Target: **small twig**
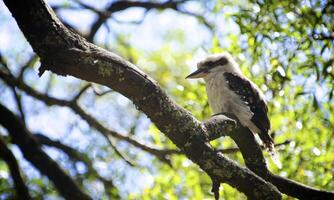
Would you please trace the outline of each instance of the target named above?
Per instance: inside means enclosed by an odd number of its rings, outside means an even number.
[[[87,83],[84,87],[83,86],[80,90],[75,96],[72,101],[73,102],[77,102],[82,95],[92,86],[89,82],[88,85]]]
[[[90,10],[100,15],[101,16],[108,17],[107,13],[106,13],[95,8],[94,7],[84,3],[84,2],[77,0],[72,0],[75,2],[80,6],[85,9]]]
[[[87,155],[84,154],[69,146],[64,144],[57,140],[53,140],[46,136],[42,134],[34,134],[34,137],[37,139],[40,144],[45,145],[56,148],[67,154],[70,159],[74,162],[78,162],[79,161],[83,162],[86,165],[87,169],[87,173],[94,176],[103,183],[106,189],[109,188],[113,188],[117,189],[114,184],[112,180],[107,179],[103,177],[97,172],[93,166],[93,162],[89,159]],[[115,199],[119,199],[118,191],[111,194]]]
[[[0,51],[0,63],[4,68],[6,72],[10,73],[10,70],[7,64],[7,63],[1,53]]]
[[[21,94],[20,96],[16,90],[16,88],[12,86],[11,89],[13,93],[16,104],[20,113],[20,117],[23,122],[25,122],[25,116],[23,106],[21,99]]]
[[[211,176],[212,184],[212,188],[211,192],[214,194],[215,200],[219,200],[219,195],[220,183],[216,178],[212,177]]]
[[[37,55],[33,55],[26,63],[27,64],[24,64],[20,71],[18,78],[18,79],[22,80],[24,75],[25,71],[35,63],[36,63],[39,58]]]
[[[162,150],[148,146],[139,142],[131,137],[124,134],[121,134],[115,131],[111,130],[104,126],[97,120],[92,116],[85,112],[76,102],[55,98],[42,93],[34,89],[27,85],[22,81],[17,79],[10,74],[5,73],[0,71],[0,78],[6,82],[10,86],[16,86],[23,91],[29,95],[43,102],[48,105],[66,106],[70,108],[83,119],[92,127],[96,129],[106,137],[111,136],[119,140],[125,141],[140,149],[141,149],[155,156],[160,160],[164,162],[169,165],[171,164],[168,154],[167,155],[168,150]],[[111,91],[106,91],[109,92]]]
[[[17,92],[15,86],[10,86],[11,89],[13,93],[15,101],[16,101],[16,104],[20,113],[20,116],[23,122],[25,122],[25,117],[23,109],[23,106],[21,101],[21,97]],[[5,68],[8,73],[9,74],[10,74],[10,70],[11,71],[6,61],[0,52],[0,64]]]
[[[237,147],[233,147],[235,148],[219,149],[218,151],[224,154],[229,154],[238,152],[241,150]],[[286,141],[279,143],[278,143],[273,146],[277,147],[287,145],[291,143],[291,140],[286,140]],[[262,145],[261,144],[261,149],[265,150],[264,149],[266,148]]]
[[[198,21],[203,23],[205,27],[206,27],[210,30],[213,30],[214,28],[213,24],[209,23],[203,15],[202,15],[188,11],[182,10],[177,8],[176,11],[177,11],[185,15],[188,15],[193,17],[197,19]]]
[[[105,137],[110,145],[114,150],[117,155],[121,158],[128,164],[133,167],[137,165],[132,161],[124,154],[120,151],[118,149],[114,141],[112,141],[112,139],[106,135],[105,136]]]
[[[95,35],[101,26],[106,22],[108,18],[112,16],[113,13],[135,7],[146,9],[146,13],[147,12],[153,9],[160,9],[158,10],[167,9],[172,9],[178,12],[189,15],[195,17],[201,21],[208,27],[210,27],[209,23],[206,22],[204,18],[199,15],[190,12],[182,11],[179,8],[182,3],[187,2],[185,1],[174,1],[168,0],[163,2],[159,2],[131,1],[115,1],[113,2],[103,11],[98,10],[94,8],[91,8],[91,6],[82,4],[83,3],[79,4],[87,9],[89,9],[98,14],[98,18],[93,24],[90,29],[89,34],[87,37],[88,41],[92,41]]]
[[[138,25],[142,23],[145,19],[147,15],[149,12],[149,10],[146,10],[143,14],[139,20],[133,21],[123,21],[116,18],[112,16],[111,15],[111,19],[118,23],[123,24],[129,24]]]

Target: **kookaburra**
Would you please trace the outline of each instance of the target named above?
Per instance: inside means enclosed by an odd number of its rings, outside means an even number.
[[[268,133],[270,129],[270,122],[267,114],[268,110],[264,96],[258,87],[251,81],[243,75],[238,65],[229,53],[222,53],[220,54],[210,55],[202,61],[200,61],[197,65],[198,70],[192,73],[185,78],[204,78],[206,85],[206,90],[208,97],[209,104],[215,114],[227,112],[235,115],[243,126],[249,128],[253,134],[258,133],[258,134],[264,145],[271,155],[274,156],[274,144],[273,140]]]

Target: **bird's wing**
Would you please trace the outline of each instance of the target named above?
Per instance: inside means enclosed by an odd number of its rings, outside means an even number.
[[[267,115],[268,110],[267,107],[265,100],[261,97],[259,89],[247,79],[235,73],[224,72],[224,77],[229,87],[229,89],[236,93],[245,104],[248,105],[253,113],[251,120],[258,128],[261,131],[260,136],[263,135],[267,135],[270,128],[270,122]]]

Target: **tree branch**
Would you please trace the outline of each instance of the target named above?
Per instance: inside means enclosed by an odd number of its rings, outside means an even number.
[[[220,182],[225,182],[236,188],[247,195],[251,199],[281,199],[281,195],[275,187],[258,176],[249,170],[240,166],[213,149],[207,141],[207,134],[205,129],[201,123],[197,120],[187,111],[178,105],[158,86],[156,82],[143,73],[137,67],[114,54],[106,51],[90,43],[86,42],[83,38],[67,29],[57,18],[48,6],[41,0],[32,0],[28,2],[21,0],[5,0],[4,2],[11,12],[17,23],[37,54],[41,57],[41,73],[47,69],[62,75],[71,75],[89,81],[101,84],[107,86],[129,98],[134,104],[148,116],[163,133],[185,153],[187,157],[197,164],[208,174],[216,179]]]
[[[199,21],[203,23],[209,30],[213,29],[213,25],[208,22],[203,16],[203,15],[184,10],[180,8],[182,3],[186,2],[188,0],[167,0],[164,2],[160,2],[138,1],[130,1],[124,0],[120,1],[116,1],[112,3],[106,8],[102,11],[97,9],[78,0],[74,1],[79,4],[82,8],[87,9],[92,11],[98,15],[98,17],[91,27],[89,33],[86,37],[88,41],[93,41],[94,37],[101,26],[110,18],[119,23],[125,23],[112,17],[114,13],[125,10],[129,8],[142,8],[146,10],[140,20],[129,22],[135,24],[141,23],[147,14],[151,9],[156,9],[160,10],[167,9],[172,9],[179,13],[190,16],[195,18]],[[78,9],[76,6],[71,9]],[[59,9],[59,6],[54,8]]]
[[[240,152],[240,149],[236,147],[231,147],[233,148],[219,149],[218,150],[218,151],[224,154],[229,154],[233,153]],[[278,147],[287,145],[291,143],[291,141],[290,140],[286,140],[286,141],[279,143],[275,144],[274,147]],[[266,148],[262,145],[261,144],[261,149],[263,150]]]
[[[80,89],[80,90],[75,96],[72,101],[73,102],[78,102],[78,101],[83,94],[91,87],[91,84],[86,84],[85,86]]]
[[[40,144],[56,148],[62,151],[69,156],[70,159],[76,162],[79,161],[83,162],[86,165],[88,174],[90,174],[94,176],[104,184],[106,190],[110,190],[114,191],[110,194],[112,198],[118,199],[120,198],[118,190],[115,186],[112,180],[107,179],[101,176],[95,169],[91,160],[84,154],[71,147],[64,144],[59,141],[55,140],[53,140],[44,135],[40,134],[34,134],[34,137],[37,139]]]
[[[12,92],[16,103],[18,109],[20,113],[20,117],[23,122],[25,122],[25,117],[24,110],[22,102],[22,96],[19,94],[18,93],[15,88],[16,87],[11,87]]]
[[[16,105],[20,113],[20,116],[23,122],[25,122],[25,116],[23,108],[21,96],[16,90],[14,86],[11,86],[10,88],[13,94]],[[10,70],[10,69],[0,51],[0,63],[9,74]]]
[[[226,136],[230,136],[236,143],[240,150],[242,154],[246,164],[246,166],[258,175],[275,185],[281,192],[294,197],[301,199],[310,199],[314,200],[321,199],[334,199],[334,193],[325,191],[322,191],[302,184],[279,176],[273,174],[268,170],[265,159],[263,156],[261,148],[255,139],[254,135],[248,129],[243,127],[238,123],[238,128],[228,131],[222,128],[226,123],[226,116],[236,121],[238,121],[236,117],[227,113],[223,113],[228,116],[221,115],[217,115],[206,121],[206,126],[208,130],[211,134],[216,135],[216,133],[225,133]]]
[[[13,75],[5,73],[0,70],[0,78],[6,82],[10,87],[16,87],[20,89],[29,95],[43,102],[47,105],[52,106],[50,105],[65,106],[71,109],[83,119],[92,127],[101,132],[110,143],[109,136],[113,137],[120,140],[125,141],[140,149],[145,151],[155,156],[162,161],[171,166],[171,162],[168,155],[171,154],[169,150],[159,149],[146,145],[141,143],[129,136],[117,132],[107,128],[92,116],[84,111],[77,103],[76,97],[71,101],[60,99],[53,97],[47,95],[35,90],[26,84],[21,80],[16,79]]]
[[[74,181],[62,170],[60,166],[47,155],[40,147],[38,143],[29,132],[22,123],[12,112],[2,105],[0,103],[0,122],[8,131],[12,138],[14,143],[18,145],[25,158],[31,162],[40,172],[48,177],[54,184],[62,196],[67,199],[92,199],[81,191]]]
[[[2,158],[7,164],[15,186],[17,194],[18,199],[24,199],[28,200],[32,199],[25,184],[21,175],[21,170],[20,172],[19,166],[17,162],[15,157],[11,151],[7,146],[5,142],[3,141],[1,137],[0,138],[0,158]]]
[[[107,7],[105,11],[101,12],[101,11],[97,12],[96,9],[92,9],[91,7],[86,5],[81,2],[79,4],[84,7],[94,11],[95,12],[99,15],[98,19],[94,22],[90,29],[88,37],[87,36],[88,41],[93,41],[93,39],[95,35],[99,29],[107,20],[113,13],[124,10],[130,8],[136,7],[145,8],[146,10],[155,9],[165,9],[170,8],[174,9],[177,7],[178,3],[174,1],[167,0],[167,1],[161,3],[159,2],[153,2],[135,1],[119,0],[114,2],[113,2]]]

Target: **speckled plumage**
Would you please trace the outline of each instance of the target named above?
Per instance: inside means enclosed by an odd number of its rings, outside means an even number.
[[[267,109],[266,102],[262,93],[257,86],[243,75],[239,67],[230,54],[225,53],[223,54],[218,54],[209,56],[204,60],[198,63],[198,68],[208,68],[207,74],[204,78],[206,83],[206,88],[209,104],[215,114],[224,112],[233,113],[238,119],[242,125],[249,128],[254,133],[258,133],[264,144],[270,152],[273,150],[273,141],[269,135],[268,132],[270,128],[270,122],[267,115]]]
[[[257,86],[243,75],[239,67],[230,54],[226,53],[222,53],[209,56],[197,64],[198,70],[197,70],[186,77],[189,78],[204,78],[206,84],[206,88],[209,104],[215,114],[227,112],[234,114],[242,125],[254,133],[258,133],[265,147],[269,152],[275,164],[280,168],[281,164],[274,149],[274,143],[269,134],[270,126],[270,122],[266,112],[268,112],[266,102],[263,94]]]

